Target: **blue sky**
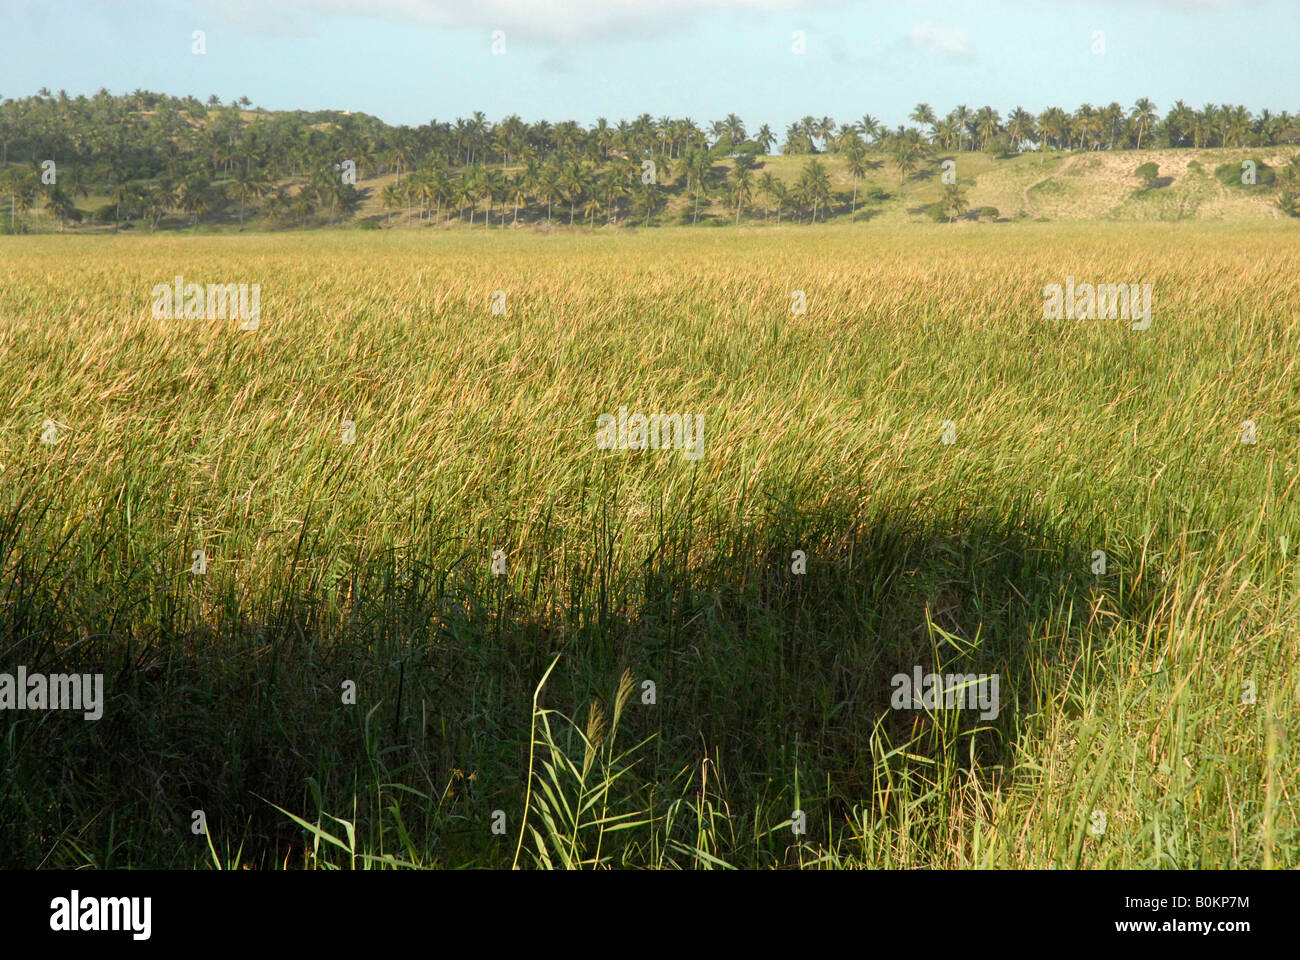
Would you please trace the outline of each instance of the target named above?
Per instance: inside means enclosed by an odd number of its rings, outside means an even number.
[[[779,0],[58,0],[0,0],[0,98],[32,94],[42,86],[88,95],[102,86],[117,94],[138,88],[228,100],[243,95],[267,109],[348,109],[411,125],[483,111],[494,121],[513,111],[528,120],[630,119],[638,114],[689,116],[703,123],[736,111],[753,130],[766,121],[778,132],[805,113],[849,121],[868,113],[896,126],[919,100],[943,113],[958,103],[1029,109],[1151,98],[1163,112],[1177,97],[1196,107],[1213,101],[1300,112],[1299,0]],[[191,53],[193,30],[206,31],[206,55]],[[492,53],[492,32],[504,32],[505,54]],[[803,31],[807,53],[794,54],[794,31]],[[1096,31],[1104,32],[1105,53],[1093,52]]]

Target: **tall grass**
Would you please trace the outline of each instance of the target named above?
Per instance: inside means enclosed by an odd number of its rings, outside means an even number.
[[[0,242],[0,670],[104,672],[108,702],[100,722],[62,713],[0,711],[0,858],[6,866],[317,867],[1296,867],[1297,566],[1297,234],[1285,224],[1250,229],[1089,224],[980,231],[662,231],[625,236],[305,236],[220,238],[14,238]],[[152,319],[150,289],[180,274],[188,281],[261,283],[261,328],[243,333],[237,321]],[[1042,287],[1066,279],[1154,284],[1151,330],[1115,320],[1044,321]],[[890,710],[890,676],[913,668],[1000,675],[1002,712]],[[619,410],[705,415],[704,452],[596,450],[595,417]],[[343,418],[356,421],[356,444],[339,442]],[[791,314],[792,290],[806,292],[807,314]],[[494,290],[507,292],[505,316],[490,313]],[[197,548],[209,556],[204,576],[189,572]],[[43,421],[57,422],[57,443],[41,444]],[[1257,424],[1258,443],[1241,443],[1242,421]],[[191,832],[193,811],[205,812],[207,836]]]

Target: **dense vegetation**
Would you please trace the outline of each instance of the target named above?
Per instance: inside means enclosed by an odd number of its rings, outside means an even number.
[[[849,123],[808,116],[789,124],[780,148],[787,155],[811,155],[796,178],[785,179],[759,169],[759,160],[779,141],[767,124],[752,132],[736,114],[702,126],[690,118],[642,116],[613,124],[601,119],[587,129],[574,121],[528,123],[513,115],[493,124],[481,113],[449,122],[393,127],[361,113],[252,110],[246,97],[226,105],[140,91],[116,97],[103,90],[90,98],[40,94],[0,104],[0,201],[10,208],[0,229],[22,232],[28,211],[38,207],[62,227],[84,221],[144,223],[150,227],[196,225],[209,216],[243,223],[253,215],[273,226],[340,221],[355,213],[364,192],[354,183],[383,173],[397,176],[379,190],[384,211],[416,208],[427,223],[453,217],[472,225],[560,218],[565,222],[660,222],[670,197],[686,198],[681,222],[698,223],[701,205],[724,204],[738,222],[753,213],[823,220],[831,208],[857,209],[859,180],[887,163],[903,182],[947,155],[978,151],[1006,157],[1029,149],[1091,151],[1223,147],[1285,147],[1300,143],[1300,118],[1264,110],[1257,116],[1243,106],[1207,105],[1199,112],[1179,102],[1162,118],[1146,98],[1130,107],[1084,105],[1072,113],[1053,107],[1034,115],[1018,107],[1004,119],[995,109],[958,107],[940,119],[928,104],[919,104],[909,117],[917,125],[888,128],[869,114]],[[1284,166],[1278,175],[1278,204],[1287,213],[1300,215],[1299,162]],[[961,184],[949,184],[935,218],[952,220],[966,210]],[[853,179],[850,196],[836,195],[823,158],[832,154]],[[53,160],[57,176],[43,179],[41,163]],[[78,204],[94,195],[98,206],[86,211]]]
[[[1294,366],[1300,343],[1300,252],[1292,222],[1237,226],[1092,223],[985,229],[595,232],[455,231],[200,236],[0,238],[0,670],[104,672],[103,719],[34,711],[0,712],[0,866],[510,866],[1300,867],[1298,662],[1300,409]],[[914,668],[1000,675],[1002,711],[985,721],[967,710],[891,710],[891,675]],[[1043,287],[1071,277],[1154,285],[1153,322],[1043,320]],[[704,416],[703,454],[597,449],[596,418],[621,407]],[[153,317],[150,289],[180,274],[196,283],[261,283],[261,322]]]

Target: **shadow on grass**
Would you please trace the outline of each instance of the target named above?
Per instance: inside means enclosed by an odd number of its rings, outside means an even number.
[[[883,210],[879,208],[865,208],[861,207],[851,215],[852,222],[867,222],[883,213]]]
[[[610,802],[657,809],[694,791],[726,807],[733,844],[716,854],[748,866],[771,864],[790,835],[774,830],[794,806],[797,777],[802,808],[821,821],[892,802],[880,792],[884,765],[893,777],[969,771],[991,783],[1010,774],[1017,733],[1030,715],[1061,707],[1063,685],[1084,645],[1102,641],[1116,623],[1143,618],[1153,599],[1090,572],[1092,544],[1062,540],[1026,501],[1003,515],[961,513],[942,520],[910,510],[839,503],[798,510],[791,495],[774,491],[726,516],[685,506],[649,512],[654,547],[635,556],[621,549],[626,515],[614,504],[582,503],[585,543],[535,529],[502,578],[491,576],[486,549],[437,562],[461,531],[428,527],[415,546],[332,562],[299,559],[255,601],[238,600],[233,586],[164,574],[161,564],[127,548],[126,532],[102,528],[95,535],[105,547],[38,557],[16,551],[17,516],[0,517],[1,672],[104,672],[107,704],[99,722],[66,713],[4,711],[0,723],[6,753],[0,783],[0,866],[182,867],[210,862],[206,838],[192,833],[193,811],[202,810],[223,862],[237,850],[254,867],[303,866],[311,842],[272,803],[314,822],[322,811],[357,822],[359,849],[385,849],[424,864],[506,866],[515,841],[490,832],[493,810],[505,810],[512,832],[523,809],[534,689],[556,656],[560,657],[539,701],[574,718],[630,670],[636,693],[622,715],[627,745],[647,739]],[[999,711],[892,709],[893,679],[920,671],[999,676]],[[637,860],[651,838],[629,829],[605,852]],[[50,579],[51,560],[69,569],[67,578]],[[484,542],[512,542],[509,530],[497,530]],[[342,702],[348,682],[356,684],[355,706]]]

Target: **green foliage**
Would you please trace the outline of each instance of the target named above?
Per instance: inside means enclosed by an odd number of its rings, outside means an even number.
[[[1279,209],[1289,216],[1300,217],[1300,154],[1296,154],[1279,172],[1276,181],[1280,189],[1276,202]]]
[[[993,157],[999,159],[1003,159],[1014,156],[1017,152],[1014,148],[1010,137],[1005,132],[988,138],[983,145],[983,151]]]
[[[1242,161],[1222,164],[1215,168],[1214,176],[1225,187],[1246,190],[1270,190],[1275,188],[1277,183],[1277,171],[1260,160],[1254,160],[1254,185],[1244,181],[1249,172]]]
[[[945,215],[950,221],[954,221],[964,216],[968,210],[969,204],[965,190],[959,183],[945,184],[942,193],[941,204]]]

